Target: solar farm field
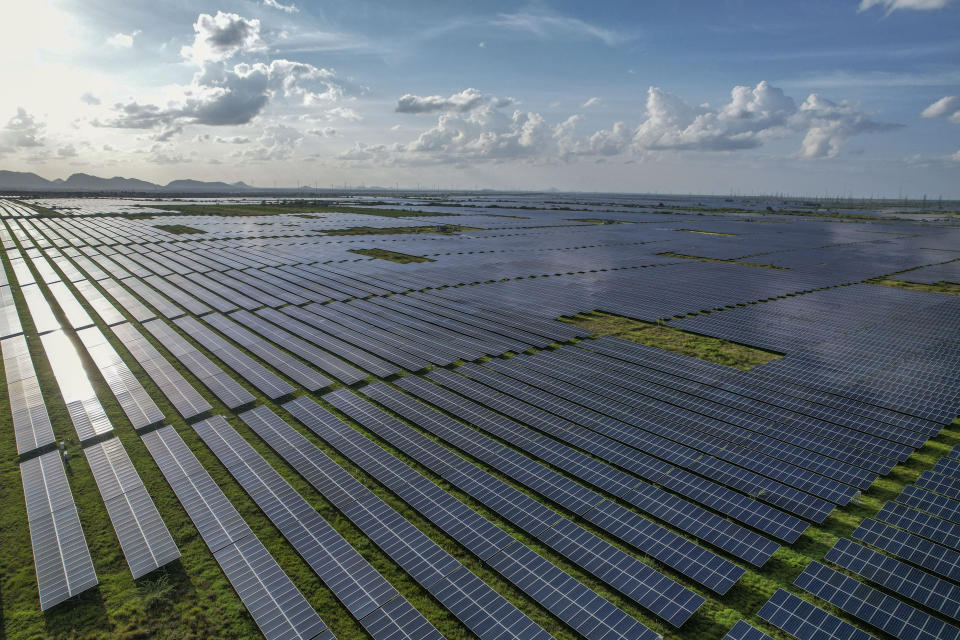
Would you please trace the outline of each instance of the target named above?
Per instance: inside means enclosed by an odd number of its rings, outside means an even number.
[[[272,200],[0,199],[0,339],[5,383],[0,405],[0,639],[159,638],[590,640],[851,638],[960,639],[960,226],[955,205],[933,210],[908,203],[808,203],[746,199],[549,194],[408,196]]]

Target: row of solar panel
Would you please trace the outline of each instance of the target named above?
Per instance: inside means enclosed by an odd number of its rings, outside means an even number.
[[[186,419],[194,418],[208,411],[212,408],[206,400],[173,366],[132,324],[124,322],[111,328],[113,332],[182,417]]]
[[[55,443],[55,439],[41,388],[31,358],[26,338],[22,335],[4,338],[0,343],[2,347],[3,364],[7,385],[13,429],[17,445],[17,451],[20,456],[25,456]]]
[[[442,638],[441,634],[386,580],[220,416],[194,424],[194,429],[246,491],[350,613],[378,640],[401,637],[418,638]]]
[[[360,530],[477,636],[486,639],[509,637],[545,640],[552,636],[487,585],[468,569],[330,458],[285,421],[267,408],[261,406],[240,415],[241,419],[302,476],[326,499],[356,525]]]
[[[283,406],[324,440],[402,498],[423,516],[453,537],[517,587],[542,604],[555,615],[588,638],[606,638],[619,629],[624,636],[653,637],[653,632],[542,557],[516,541],[504,530],[497,526],[309,399],[300,398]],[[629,567],[630,556],[624,554],[618,559],[628,564],[619,566],[611,559],[604,570],[595,565],[604,560],[598,554],[592,562],[581,558],[581,566],[593,568],[594,573],[608,574],[619,569],[623,577],[633,574],[633,586],[623,590],[637,601],[676,624],[686,619],[693,611],[683,611],[691,600],[697,608],[704,600],[690,591],[689,598],[682,598],[683,588],[639,563]],[[357,397],[346,390],[325,395],[325,400],[333,402]],[[551,544],[549,536],[540,536],[541,540],[558,550],[571,544],[573,539],[562,545]],[[588,540],[580,540],[579,551],[590,548]],[[661,602],[675,606],[674,611],[663,611]],[[523,527],[523,519],[513,518],[514,523]],[[477,477],[475,482],[484,483],[484,477]],[[644,577],[650,582],[643,586]],[[549,527],[550,517],[544,524]]]
[[[335,637],[270,554],[172,427],[167,426],[143,435],[144,443],[183,507],[261,631],[268,640],[278,639],[329,640]]]

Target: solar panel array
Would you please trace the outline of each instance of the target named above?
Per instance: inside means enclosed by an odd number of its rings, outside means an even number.
[[[85,447],[84,452],[133,577],[139,578],[180,557],[180,553],[151,498],[120,441],[116,437]]]
[[[327,640],[335,637],[249,527],[183,441],[171,425],[143,435],[143,441],[195,526],[263,634],[268,640],[281,639]]]
[[[17,335],[0,341],[14,434],[16,439],[18,455],[23,456],[56,443],[40,384],[33,365],[26,340],[23,335]]]
[[[427,609],[442,606],[453,629],[482,638],[549,638],[558,624],[588,639],[658,637],[658,630],[722,611],[735,584],[750,590],[780,547],[795,544],[935,437],[960,409],[960,309],[953,297],[863,283],[905,269],[919,281],[950,280],[960,235],[949,226],[878,215],[869,223],[767,216],[690,213],[697,204],[668,198],[670,206],[590,195],[531,213],[527,195],[442,202],[389,197],[373,207],[428,209],[405,219],[354,213],[225,217],[164,213],[163,222],[199,230],[182,236],[157,227],[157,219],[123,217],[129,201],[47,200],[65,215],[39,218],[22,204],[0,201],[0,240],[6,253],[0,278],[0,342],[44,610],[97,582],[58,452],[44,394],[60,390],[134,579],[180,556],[160,514],[113,429],[137,429],[184,508],[256,623],[267,638],[333,638],[327,627],[173,428],[165,426],[160,394],[231,473],[224,481],[250,496],[292,548],[368,634],[375,638],[443,638]],[[729,640],[764,640],[779,630],[798,638],[869,638],[868,629],[899,637],[956,637],[960,591],[960,449],[951,452],[806,570],[789,590],[778,590],[759,612],[728,629]],[[595,310],[667,324],[785,354],[747,372],[614,337],[588,339],[589,330],[556,318]],[[330,504],[328,520],[250,445],[259,437]],[[111,425],[83,365],[92,362],[128,420]],[[454,233],[336,234],[351,226],[394,231],[445,224],[483,227]],[[371,248],[431,258],[404,265],[351,252]],[[397,570],[381,574],[362,549],[370,541]],[[213,405],[237,412],[249,428],[237,431],[221,416],[208,417]],[[418,598],[402,596],[386,575],[412,578]],[[31,350],[45,354],[56,387],[42,383],[45,362],[31,360]],[[266,406],[281,400],[283,418]],[[592,224],[604,218],[633,224]]]
[[[46,610],[98,584],[96,575],[67,478],[58,452],[51,451],[21,463],[20,468],[36,571],[41,610]]]
[[[195,430],[271,520],[353,616],[369,630],[374,638],[393,638],[405,633],[411,638],[442,638],[438,631],[381,575],[220,416],[193,424]]]

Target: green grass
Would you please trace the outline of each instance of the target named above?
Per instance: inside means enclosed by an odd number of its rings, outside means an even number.
[[[721,236],[730,237],[734,237],[738,234],[716,232],[692,229],[677,229],[677,231],[693,233],[706,235]]]
[[[656,254],[661,256],[709,262],[714,262],[732,264],[778,270],[788,269],[788,267],[777,266],[770,264],[760,263],[730,259],[711,258],[671,252],[663,252]]]
[[[630,221],[621,220],[605,218],[573,218],[569,220],[594,224],[635,224],[634,222]]]
[[[179,212],[185,215],[234,216],[254,216],[299,213],[349,213],[399,218],[408,217],[420,217],[425,215],[436,216],[436,212],[411,211],[390,209],[381,209],[321,204],[312,204],[295,201],[291,204],[225,205],[151,205],[151,208]],[[443,213],[439,215],[450,216],[455,216],[460,214]]]
[[[435,260],[429,258],[381,249],[375,248],[370,249],[348,249],[347,251],[353,253],[367,256],[373,258],[387,260],[403,264],[412,263],[435,262]]]
[[[438,226],[401,227],[376,228],[374,227],[354,227],[329,231],[323,231],[321,235],[328,236],[376,235],[415,234],[434,234],[449,235],[465,231],[475,231],[480,229],[473,227],[469,227],[453,225],[444,225]]]
[[[161,224],[157,225],[153,225],[154,227],[167,232],[175,234],[202,234],[207,233],[206,231],[192,227],[180,224]]]
[[[610,335],[672,351],[704,360],[744,370],[769,362],[782,356],[775,353],[721,339],[691,333],[670,327],[659,325],[617,315],[600,312],[593,312],[560,319],[592,331],[596,337]]]
[[[879,285],[905,289],[926,291],[938,293],[943,293],[956,295],[960,295],[960,284],[948,282],[926,283],[922,283],[912,282],[904,280],[887,278],[873,281],[869,283]]]

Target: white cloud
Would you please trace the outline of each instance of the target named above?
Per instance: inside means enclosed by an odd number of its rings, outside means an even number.
[[[599,105],[603,101],[598,97],[591,97],[585,101],[581,106],[583,108],[588,108]]]
[[[803,140],[801,155],[808,158],[833,157],[839,153],[841,144],[849,138],[864,133],[872,133],[889,131],[903,126],[898,124],[876,122],[870,119],[868,115],[848,105],[834,103],[816,94],[811,94],[801,106],[799,112],[793,116],[793,125],[798,129],[806,128],[806,134]]]
[[[955,0],[861,0],[858,11],[862,12],[877,7],[885,8],[887,14],[897,10],[934,10],[943,9]]]
[[[238,152],[237,156],[243,159],[256,162],[263,162],[271,160],[281,160],[288,159],[304,137],[303,133],[296,128],[281,124],[265,126],[254,147]]]
[[[601,40],[605,45],[613,46],[624,42],[629,39],[618,32],[589,23],[579,19],[544,11],[520,11],[522,12],[500,14],[492,21],[492,25],[507,29],[527,32],[543,39],[550,37],[577,37]]]
[[[128,34],[121,33],[117,33],[111,36],[106,39],[106,44],[115,48],[124,48],[128,49],[133,47],[134,42],[134,38],[142,32],[139,29]]]
[[[338,119],[355,122],[359,122],[363,120],[363,117],[355,110],[349,107],[342,107],[333,107],[325,112],[325,119]]]
[[[91,92],[85,92],[80,96],[80,100],[86,104],[94,106],[101,104],[101,100]]]
[[[497,98],[484,94],[475,88],[468,88],[460,92],[446,97],[436,95],[432,96],[419,96],[411,94],[406,94],[399,99],[395,111],[400,113],[417,114],[436,112],[446,112],[465,113],[486,105],[490,105],[497,108],[509,107],[517,103],[513,98]]]
[[[638,127],[633,143],[636,147],[652,150],[696,150],[729,151],[759,147],[767,140],[799,133],[804,135],[800,155],[810,158],[836,156],[845,140],[858,134],[893,130],[901,125],[876,122],[865,113],[849,105],[834,103],[817,94],[811,94],[800,107],[779,89],[761,81],[756,87],[735,87],[731,93],[731,102],[717,111],[707,106],[691,107],[675,96],[653,87],[648,91],[647,120]]]
[[[45,125],[37,120],[22,108],[18,108],[16,115],[10,118],[5,126],[0,129],[0,154],[12,152],[19,149],[43,146],[44,142],[41,137]]]
[[[313,135],[320,137],[333,137],[337,135],[336,129],[332,127],[324,127],[320,129],[311,129],[307,131],[308,134]]]
[[[395,111],[401,113],[427,113],[439,111],[467,112],[490,101],[490,97],[473,88],[469,88],[445,98],[437,95],[420,97],[412,94],[407,94],[399,99]]]
[[[960,124],[960,96],[944,96],[927,107],[920,115],[925,118],[946,118],[951,122]]]
[[[619,121],[611,127],[580,136],[576,131],[580,117],[574,115],[557,124],[550,124],[539,113],[516,111],[511,115],[499,110],[491,100],[470,103],[480,92],[455,94],[449,98],[407,96],[400,102],[416,113],[442,109],[437,124],[406,144],[384,145],[358,145],[340,157],[350,163],[412,164],[497,162],[515,159],[546,164],[585,156],[600,159],[612,156],[670,151],[703,152],[754,149],[773,139],[800,137],[800,156],[810,158],[835,157],[849,138],[865,133],[888,131],[901,126],[874,121],[870,115],[849,104],[832,102],[817,94],[810,94],[800,106],[780,89],[762,81],[754,87],[739,86],[732,89],[730,101],[716,109],[706,104],[692,107],[677,96],[652,86],[648,92],[645,117],[635,127]]]
[[[93,121],[98,126],[121,128],[152,128],[173,123],[210,125],[214,126],[246,124],[259,115],[271,100],[279,98],[296,99],[302,103],[317,94],[304,85],[315,86],[319,84],[336,93],[337,87],[332,71],[304,63],[278,59],[267,64],[258,62],[254,64],[240,63],[231,68],[221,63],[208,62],[195,74],[191,84],[179,89],[180,96],[166,105],[142,104],[136,101],[114,105],[117,116],[107,121]]]
[[[292,3],[288,5],[282,4],[276,0],[263,0],[264,5],[273,8],[283,11],[287,13],[295,13],[299,12],[298,7]]]
[[[72,144],[68,144],[57,149],[57,153],[58,157],[66,159],[67,158],[74,158],[78,156],[76,149]]]
[[[193,45],[181,47],[181,56],[200,65],[210,61],[220,61],[228,59],[240,52],[264,50],[266,48],[260,37],[260,21],[256,19],[245,19],[237,14],[218,11],[216,15],[200,14],[194,26],[195,36]]]
[[[234,136],[229,138],[218,137],[214,140],[219,143],[230,144],[246,144],[250,142],[250,138],[242,136]]]

